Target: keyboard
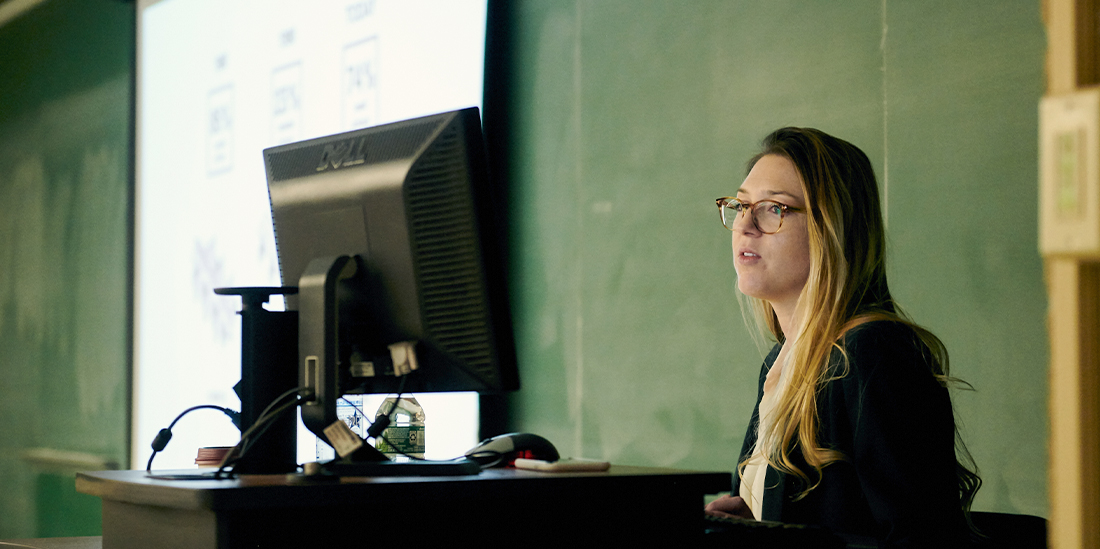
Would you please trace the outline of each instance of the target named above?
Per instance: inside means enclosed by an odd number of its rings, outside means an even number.
[[[704,514],[704,536],[706,547],[740,549],[791,548],[834,549],[862,549],[877,548],[878,544],[871,540],[838,535],[821,526],[803,525],[729,517],[716,517]]]

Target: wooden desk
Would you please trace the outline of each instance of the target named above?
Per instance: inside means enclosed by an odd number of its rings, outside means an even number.
[[[663,539],[685,541],[702,535],[701,514],[704,495],[730,490],[731,473],[706,473],[635,467],[614,466],[604,473],[547,473],[495,468],[470,477],[345,478],[335,482],[304,481],[297,483],[282,475],[252,475],[233,480],[166,481],[147,478],[144,471],[111,471],[77,474],[77,490],[103,499],[103,549],[309,547],[344,543],[388,545],[431,541],[504,542],[513,547],[529,539],[535,544],[559,543],[569,546]]]

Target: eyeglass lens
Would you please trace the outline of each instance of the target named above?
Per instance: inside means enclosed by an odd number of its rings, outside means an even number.
[[[762,201],[752,205],[752,218],[757,229],[768,234],[777,232],[782,224],[784,210],[780,204],[770,201]],[[728,229],[733,230],[738,217],[749,205],[733,200],[725,201],[722,210],[722,222]]]

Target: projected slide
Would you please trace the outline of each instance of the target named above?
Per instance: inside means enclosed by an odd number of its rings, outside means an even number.
[[[138,98],[135,293],[134,465],[144,465],[152,438],[182,410],[201,403],[240,408],[232,388],[240,377],[240,299],[214,295],[213,288],[227,286],[274,286],[280,284],[261,150],[272,146],[481,103],[485,28],[485,0],[166,0],[138,2]],[[445,395],[433,415],[433,395],[417,395],[428,414],[428,458],[451,458],[476,442],[476,395]],[[238,434],[225,416],[209,411],[193,413],[175,428],[173,442],[154,464],[156,468],[192,467],[197,447],[235,444]],[[300,445],[299,459],[311,459],[314,441],[311,434]],[[453,415],[465,419],[458,429],[445,424]],[[368,415],[378,405],[367,401]],[[281,310],[281,301],[268,307]]]

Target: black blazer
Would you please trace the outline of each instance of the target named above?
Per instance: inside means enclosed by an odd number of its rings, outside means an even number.
[[[963,544],[967,532],[961,508],[956,468],[954,418],[948,391],[932,376],[930,355],[913,330],[901,323],[881,321],[867,323],[849,331],[842,339],[849,363],[845,374],[843,354],[835,348],[830,358],[830,373],[844,377],[827,382],[818,395],[819,431],[818,444],[840,451],[847,458],[824,468],[819,486],[799,499],[806,486],[797,476],[767,468],[761,519],[792,523],[822,525],[834,531],[877,538],[890,547],[949,547]],[[777,344],[766,358],[760,374],[758,398],[741,453],[741,461],[750,456],[754,447],[764,380],[781,347]],[[797,449],[791,457],[801,470],[814,478],[812,470]],[[734,496],[740,490],[735,479]]]

